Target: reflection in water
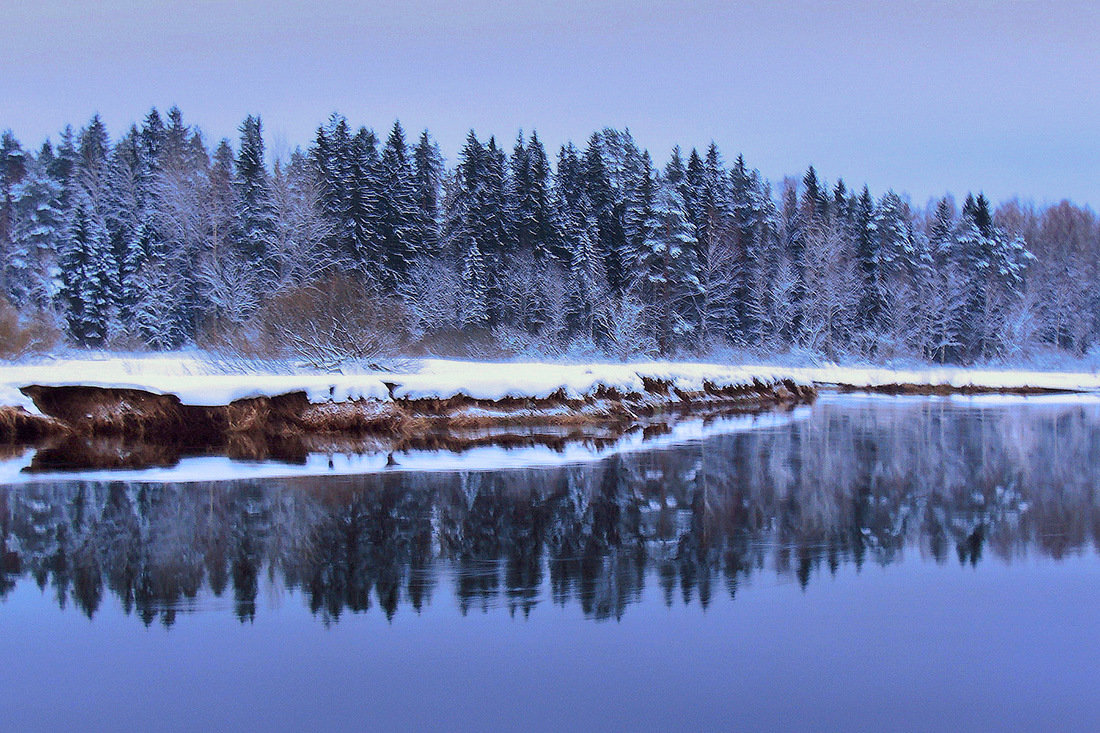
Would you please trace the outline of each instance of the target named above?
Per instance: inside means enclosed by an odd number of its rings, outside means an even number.
[[[658,583],[667,604],[709,604],[717,593],[736,594],[738,586],[760,572],[795,578],[804,588],[817,574],[835,572],[841,564],[890,563],[908,549],[940,562],[979,563],[989,554],[1008,560],[1032,551],[1056,558],[1100,545],[1100,407],[1073,404],[979,409],[938,400],[824,401],[802,422],[663,450],[615,456],[596,464],[494,472],[384,474],[356,477],[193,484],[75,483],[0,488],[0,599],[24,576],[92,618],[109,592],[146,623],[167,624],[211,595],[230,598],[240,620],[252,620],[265,582],[297,590],[324,623],[375,607],[389,617],[404,607],[419,611],[436,594],[453,594],[463,612],[500,605],[524,615],[540,602],[579,603],[586,616],[619,619],[648,583]]]

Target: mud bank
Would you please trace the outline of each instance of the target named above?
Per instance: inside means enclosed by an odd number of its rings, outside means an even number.
[[[0,443],[12,444],[29,443],[48,438],[66,435],[70,432],[68,427],[62,422],[52,417],[32,414],[20,407],[8,406],[0,406]]]
[[[704,382],[701,390],[684,392],[665,380],[645,379],[643,393],[624,393],[612,388],[601,388],[580,398],[570,397],[562,390],[540,398],[477,399],[460,394],[445,398],[402,398],[312,402],[304,391],[236,400],[226,405],[206,406],[181,403],[180,397],[129,388],[30,385],[20,389],[45,416],[35,416],[12,407],[8,414],[31,421],[21,428],[21,438],[68,437],[78,439],[110,437],[132,439],[154,445],[229,448],[236,444],[243,446],[238,452],[247,455],[249,445],[299,441],[304,438],[344,437],[351,438],[379,437],[395,443],[456,441],[455,431],[530,426],[540,426],[583,429],[606,428],[619,433],[642,420],[664,413],[692,413],[717,410],[752,411],[811,402],[816,394],[814,387],[788,380],[732,386],[718,386]],[[508,439],[497,434],[496,442]]]

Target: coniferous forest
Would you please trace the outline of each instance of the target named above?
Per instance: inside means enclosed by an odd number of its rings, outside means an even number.
[[[978,192],[916,206],[902,194],[824,179],[811,165],[803,175],[773,185],[740,156],[726,156],[715,146],[652,158],[626,131],[606,129],[549,153],[536,134],[519,134],[510,147],[472,132],[450,166],[428,132],[408,137],[398,122],[382,137],[335,114],[319,127],[309,148],[271,162],[258,116],[244,120],[238,141],[213,144],[174,107],[163,117],[156,109],[114,141],[98,116],[33,150],[5,132],[0,145],[0,245],[4,302],[0,321],[9,356],[66,343],[79,347],[171,349],[193,345],[251,355],[301,357],[318,366],[397,353],[584,358],[709,355],[733,348],[765,354],[800,349],[831,359],[910,358],[953,363],[1021,359],[1059,350],[1078,357],[1091,351],[1098,337],[1100,224],[1092,210],[1066,202],[1042,207],[1013,200],[996,206]]]

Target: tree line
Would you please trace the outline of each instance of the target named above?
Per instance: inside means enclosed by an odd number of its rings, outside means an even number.
[[[313,143],[269,164],[259,117],[244,120],[235,149],[228,139],[209,149],[201,132],[174,107],[163,117],[156,109],[112,143],[100,118],[29,151],[8,131],[0,138],[0,275],[9,319],[54,323],[78,346],[172,348],[193,344],[291,350],[333,362],[393,350],[440,353],[611,356],[706,354],[730,347],[776,352],[798,347],[833,358],[906,356],[946,362],[1022,357],[1043,349],[1087,354],[1097,337],[1100,225],[1092,210],[1065,202],[1043,208],[1013,200],[995,208],[983,194],[968,194],[960,206],[950,195],[919,208],[891,189],[880,195],[824,180],[813,168],[774,187],[739,156],[728,165],[713,142],[704,152],[675,150],[661,166],[623,130],[594,132],[582,148],[567,142],[553,164],[538,134],[519,134],[510,150],[470,132],[452,167],[426,130],[411,142],[398,122],[383,139],[335,114],[317,130]]]

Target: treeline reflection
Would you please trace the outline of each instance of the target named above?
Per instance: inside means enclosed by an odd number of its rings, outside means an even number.
[[[616,456],[596,464],[491,473],[385,474],[359,477],[194,484],[73,483],[0,488],[0,598],[28,577],[64,607],[74,606],[92,618],[110,593],[143,622],[171,625],[178,614],[198,607],[211,596],[229,599],[240,620],[254,619],[268,583],[300,592],[317,618],[331,624],[347,612],[420,610],[438,594],[452,595],[464,612],[498,605],[523,615],[540,603],[579,604],[586,616],[619,618],[649,583],[656,583],[667,604],[709,604],[720,592],[734,597],[740,585],[764,572],[794,579],[803,586],[845,564],[890,563],[911,551],[940,563],[979,564],[991,555],[1008,561],[1033,552],[1056,558],[1100,547],[1100,408],[1080,405],[975,409],[943,401],[819,402],[808,419],[778,428],[718,437],[696,445]]]

